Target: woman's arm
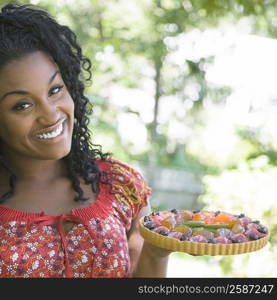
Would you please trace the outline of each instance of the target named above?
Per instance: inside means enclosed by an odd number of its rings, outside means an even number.
[[[166,277],[169,254],[172,252],[161,248],[156,247],[145,241],[141,236],[139,232],[139,219],[143,216],[147,215],[151,213],[150,204],[146,207],[142,208],[137,218],[134,219],[130,230],[128,233],[128,237],[129,253],[131,262],[130,277],[158,277],[162,278]]]

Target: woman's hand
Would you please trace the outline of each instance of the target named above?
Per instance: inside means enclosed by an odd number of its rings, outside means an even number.
[[[155,277],[164,278],[166,277],[169,254],[173,252],[171,251],[157,247],[144,240],[142,249],[140,257],[137,266],[132,275],[132,277]]]
[[[144,241],[144,243],[143,247],[148,255],[154,258],[164,258],[169,256],[173,251],[172,251],[162,248],[155,246],[150,243],[146,241]]]

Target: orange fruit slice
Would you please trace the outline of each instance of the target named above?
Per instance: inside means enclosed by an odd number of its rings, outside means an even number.
[[[225,213],[220,213],[220,214],[214,217],[214,222],[220,224],[230,224],[231,222],[232,220],[233,222],[233,216],[229,214]]]

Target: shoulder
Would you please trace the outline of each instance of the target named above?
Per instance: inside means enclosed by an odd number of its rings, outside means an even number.
[[[100,171],[104,171],[113,174],[115,178],[117,174],[126,177],[137,177],[138,180],[142,180],[143,178],[142,174],[134,167],[127,163],[121,161],[112,157],[110,157],[103,160],[96,160],[95,162],[98,167]]]
[[[109,175],[111,176],[113,182],[115,183],[130,184],[132,183],[141,189],[146,188],[150,190],[150,189],[147,185],[145,180],[144,177],[141,172],[134,167],[127,163],[121,161],[114,158],[108,158],[102,161],[100,160],[99,159],[96,163],[100,170],[105,172]]]
[[[104,161],[98,161],[97,164],[100,170],[106,172],[108,176],[111,180],[112,185],[112,189],[116,196],[117,200],[124,204],[128,204],[129,208],[131,208],[133,217],[138,213],[141,208],[147,205],[147,199],[151,194],[152,191],[141,172],[134,167],[127,163],[121,161],[114,158],[109,158]]]

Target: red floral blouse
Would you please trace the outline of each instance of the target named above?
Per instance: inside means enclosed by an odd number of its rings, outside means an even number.
[[[126,232],[130,229],[132,220],[146,203],[151,190],[146,184],[140,173],[129,166],[115,159],[109,159],[110,163],[106,161],[96,161],[100,171],[105,171],[112,176],[112,187],[107,184],[100,184],[100,191],[95,202],[84,208],[71,209],[70,213],[56,216],[40,213],[24,212],[2,206],[0,206],[0,278],[21,277],[25,278],[32,277],[51,277],[81,278],[98,277],[107,278],[128,277],[130,262]],[[63,227],[63,220],[74,222],[74,226],[66,234]]]

